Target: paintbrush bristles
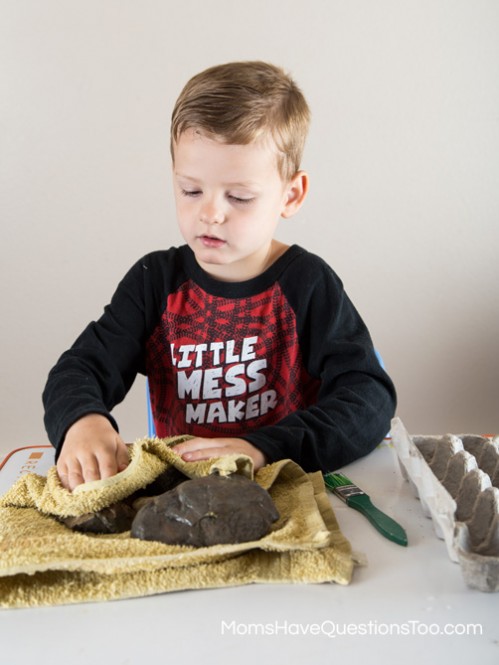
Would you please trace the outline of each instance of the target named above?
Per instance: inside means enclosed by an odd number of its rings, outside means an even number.
[[[326,474],[325,473],[324,477],[326,484],[333,487],[337,487],[349,485],[354,485],[350,479],[343,474],[330,472]]]

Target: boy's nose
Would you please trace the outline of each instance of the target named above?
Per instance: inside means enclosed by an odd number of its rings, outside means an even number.
[[[206,202],[203,206],[200,213],[200,220],[205,223],[210,224],[222,224],[225,220],[225,215],[220,205],[217,205],[216,202],[212,201],[210,202]]]

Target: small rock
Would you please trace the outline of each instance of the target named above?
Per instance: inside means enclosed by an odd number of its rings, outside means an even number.
[[[129,530],[136,514],[135,510],[124,502],[118,502],[95,513],[89,513],[75,517],[60,518],[60,521],[72,530],[85,533],[102,534],[112,534],[121,533]]]

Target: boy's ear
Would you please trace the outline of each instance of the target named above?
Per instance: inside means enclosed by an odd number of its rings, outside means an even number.
[[[302,205],[308,192],[309,182],[308,174],[304,171],[298,171],[292,178],[288,184],[286,197],[281,215],[281,217],[286,218],[290,217],[298,211]]]

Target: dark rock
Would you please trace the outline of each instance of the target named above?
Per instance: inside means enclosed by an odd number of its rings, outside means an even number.
[[[225,476],[211,475],[206,477],[185,481],[173,489],[153,499],[139,510],[132,524],[130,536],[141,539],[158,541],[169,544],[182,544],[199,547],[225,543],[237,543],[257,540],[269,533],[272,524],[280,517],[269,494],[255,482],[239,475]]]
[[[60,518],[59,520],[69,528],[73,530],[85,533],[102,534],[112,534],[121,533],[129,530],[136,513],[132,507],[123,502],[118,502],[95,513],[90,513],[75,517]]]
[[[134,493],[133,497],[153,496],[157,496],[166,492],[172,489],[181,483],[189,479],[185,474],[173,466],[170,466],[151,483],[144,488]]]
[[[152,498],[172,489],[182,482],[186,481],[189,477],[171,465],[151,483],[144,488],[137,491],[122,501],[118,502],[95,513],[88,513],[81,516],[64,518],[58,518],[61,522],[74,531],[96,534],[113,534],[120,533],[130,530],[132,522],[139,508],[149,502]]]
[[[181,483],[190,478],[173,466],[170,466],[151,483],[145,487],[138,490],[128,497],[125,501],[137,511],[152,498],[162,494],[174,488]]]

